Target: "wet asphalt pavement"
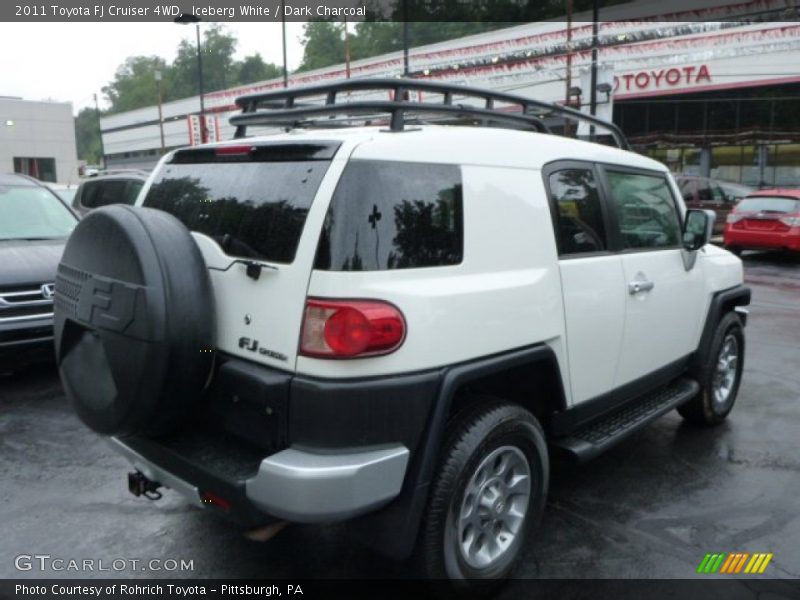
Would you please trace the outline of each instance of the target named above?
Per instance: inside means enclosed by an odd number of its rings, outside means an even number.
[[[714,429],[700,429],[687,425],[673,412],[601,457],[583,466],[556,465],[544,522],[529,541],[527,553],[516,575],[521,578],[691,578],[706,552],[771,552],[775,554],[763,577],[800,578],[800,259],[777,255],[745,254],[746,277],[754,292],[747,331],[746,369],[737,403],[727,422]],[[407,566],[386,560],[349,539],[341,526],[291,526],[267,543],[252,542],[215,517],[192,507],[171,491],[158,503],[132,497],[125,488],[128,464],[78,421],[67,404],[52,367],[0,378],[0,577],[80,576],[274,578],[362,578],[406,576]],[[67,559],[193,559],[194,571],[171,572],[131,569],[116,573],[16,571],[13,560],[20,554],[44,554]]]

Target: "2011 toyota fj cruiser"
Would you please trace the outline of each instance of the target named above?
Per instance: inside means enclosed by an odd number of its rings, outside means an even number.
[[[673,408],[694,424],[714,425],[726,418],[736,397],[743,366],[745,309],[750,297],[739,258],[708,244],[714,217],[703,211],[687,211],[666,166],[631,152],[617,127],[564,107],[481,90],[396,79],[364,80],[243,97],[234,141],[174,151],[165,156],[145,184],[136,207],[116,206],[92,211],[69,238],[56,281],[56,349],[63,383],[80,417],[133,463],[130,491],[157,498],[160,485],[178,491],[195,503],[253,528],[276,519],[306,523],[350,520],[353,529],[391,557],[414,557],[429,576],[464,580],[502,578],[510,572],[546,503],[550,452],[557,450],[582,460],[593,457]],[[569,119],[609,132],[619,148],[552,135]],[[245,138],[253,126],[286,127],[285,133]]]

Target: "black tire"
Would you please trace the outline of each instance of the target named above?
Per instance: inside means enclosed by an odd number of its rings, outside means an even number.
[[[741,257],[742,252],[742,248],[733,246],[727,246],[726,249],[738,257]]]
[[[546,441],[540,425],[531,413],[519,406],[490,397],[483,396],[470,399],[469,407],[453,419],[449,425],[438,468],[434,476],[415,558],[421,576],[433,579],[449,579],[459,588],[484,590],[507,577],[521,556],[528,532],[540,521],[545,505],[549,479],[549,468]],[[501,461],[505,451],[516,463],[518,470],[511,473],[514,481],[519,481],[523,456],[529,470],[529,494],[521,524],[505,550],[486,568],[469,565],[460,546],[460,522],[456,515],[461,513],[468,484],[472,485],[479,466],[496,452]],[[485,509],[490,515],[487,519],[487,531],[493,515],[512,519],[524,501],[524,495],[509,494],[491,509]],[[482,487],[489,490],[493,480],[502,478],[493,471]],[[467,524],[467,529],[478,538],[485,533],[478,534]]]
[[[680,415],[689,422],[699,425],[711,426],[720,424],[732,410],[739,389],[744,361],[745,344],[742,324],[736,312],[728,312],[722,318],[716,328],[707,360],[696,375],[701,388],[697,396],[677,409]],[[726,347],[729,339],[734,339],[736,348],[736,363],[732,373],[733,380],[723,402],[715,395],[715,386],[718,382],[721,355]]]
[[[139,435],[164,433],[184,419],[207,383],[212,367],[215,329],[213,292],[203,256],[187,228],[172,215],[158,210],[116,205],[93,210],[79,223],[68,240],[57,273],[55,289],[54,332],[57,361],[64,388],[79,417],[93,430],[108,435]]]

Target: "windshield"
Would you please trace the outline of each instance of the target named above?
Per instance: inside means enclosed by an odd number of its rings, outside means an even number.
[[[52,192],[37,186],[0,186],[0,240],[23,239],[40,239],[63,238],[68,236],[77,223],[77,219],[58,199]]]
[[[791,213],[800,211],[799,201],[789,198],[761,196],[763,197],[753,197],[742,200],[736,207],[737,212],[762,212],[785,213]]]
[[[67,203],[71,203],[75,196],[78,187],[72,187],[74,188],[58,189],[53,190],[63,201]]]

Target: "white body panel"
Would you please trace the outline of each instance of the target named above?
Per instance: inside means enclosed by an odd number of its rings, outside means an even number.
[[[626,299],[626,311],[624,331],[615,383],[615,387],[628,383],[686,356],[696,349],[702,324],[705,320],[704,303],[705,288],[703,275],[705,266],[698,262],[690,271],[685,268],[680,249],[623,253],[621,258],[624,274],[623,288]],[[630,283],[648,281],[654,284],[653,289],[632,294],[627,290]]]
[[[550,135],[488,128],[427,126],[394,133],[378,128],[292,132],[247,140],[254,143],[336,139],[343,143],[322,181],[308,215],[293,264],[265,268],[256,282],[209,237],[194,235],[210,269],[217,309],[219,350],[276,368],[327,378],[346,378],[398,374],[440,367],[540,343],[547,343],[556,353],[568,403],[582,402],[648,373],[691,352],[697,345],[712,292],[742,283],[741,262],[724,250],[703,249],[693,271],[685,271],[679,250],[558,260],[550,210],[540,170],[544,164],[557,160],[584,160],[667,172],[663,164],[630,152]],[[464,246],[462,262],[455,266],[358,272],[318,271],[312,269],[322,226],[334,191],[348,160],[358,159],[459,164],[463,181]],[[403,312],[408,326],[403,346],[386,356],[347,360],[330,360],[297,356],[304,306],[307,297],[376,299],[391,302]],[[645,297],[629,297],[627,285],[640,271],[656,282],[655,290]],[[271,352],[264,354],[240,347],[244,336]],[[140,205],[158,168],[140,193]]]
[[[572,400],[576,403],[610,391],[614,386],[624,328],[626,303],[622,265],[620,257],[614,254],[599,256],[564,259],[560,261],[560,267],[566,326],[566,334],[570,373],[574,375],[571,379]]]
[[[462,169],[464,191],[464,261],[457,266],[370,272],[337,272],[313,271],[308,295],[329,298],[376,298],[394,303],[404,314],[408,327],[406,339],[396,352],[380,357],[340,361],[299,357],[297,371],[324,377],[348,377],[394,373],[432,368],[563,337],[563,317],[556,263],[555,245],[549,211],[538,171],[490,167],[466,166]],[[356,148],[352,158],[374,158],[372,143]]]

